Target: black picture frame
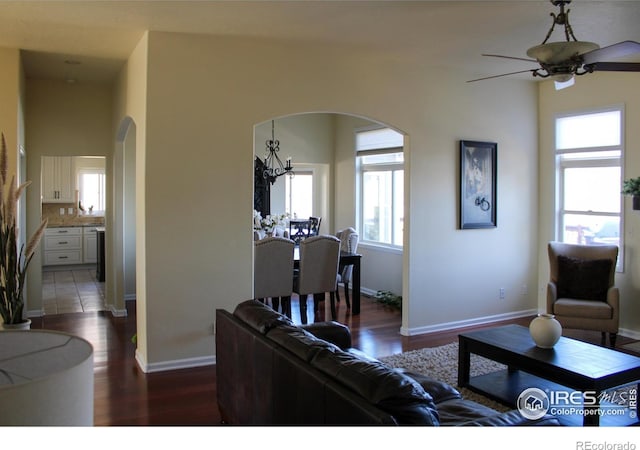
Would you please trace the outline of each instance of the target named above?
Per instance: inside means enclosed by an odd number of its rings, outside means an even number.
[[[459,148],[460,152],[460,170],[459,225],[460,229],[472,229],[493,228],[497,227],[497,143],[491,142],[461,140]]]

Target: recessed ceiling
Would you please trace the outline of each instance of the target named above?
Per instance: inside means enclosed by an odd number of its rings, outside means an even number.
[[[481,53],[493,53],[526,58],[527,48],[542,42],[551,24],[550,13],[557,9],[547,0],[481,1],[299,1],[4,1],[0,2],[0,46],[24,50],[25,71],[28,77],[68,78],[70,71],[78,82],[111,80],[128,57],[146,30],[193,33],[263,39],[298,40],[344,46],[352,45],[400,58],[408,58],[417,64],[449,67],[479,77],[530,68],[527,62],[483,57]],[[601,1],[575,0],[569,6],[574,33],[578,39],[592,41],[604,46],[625,40],[640,41],[640,2],[616,0]],[[63,61],[72,59],[81,63],[71,67]]]

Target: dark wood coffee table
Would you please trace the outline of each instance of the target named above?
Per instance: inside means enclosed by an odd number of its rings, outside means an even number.
[[[601,394],[614,388],[637,383],[640,378],[640,358],[621,352],[562,336],[553,349],[542,349],[535,346],[527,327],[516,325],[507,325],[489,329],[459,334],[458,385],[475,391],[512,407],[516,407],[518,398],[525,389],[536,388],[548,393],[563,392],[560,397],[564,400],[573,393],[580,392],[599,399]],[[637,425],[637,402],[634,395],[627,403],[626,416],[600,416],[605,403],[584,405],[582,410],[575,414],[563,414],[557,416],[559,421],[566,425]],[[503,364],[508,368],[498,372],[470,378],[470,366],[472,353]]]

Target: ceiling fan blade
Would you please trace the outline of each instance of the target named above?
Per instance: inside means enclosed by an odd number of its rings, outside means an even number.
[[[595,71],[604,71],[627,72],[640,72],[640,63],[626,62],[597,62],[588,66]]]
[[[531,59],[516,57],[507,56],[494,54],[482,54],[482,56],[486,56],[493,57],[511,59],[518,60],[535,63],[538,61]]]
[[[517,74],[528,72],[533,72],[539,69],[527,69],[529,70],[524,70],[496,75],[480,78],[466,81],[469,83],[470,82],[480,81],[495,78],[507,76]]]
[[[622,42],[588,52],[582,55],[584,64],[586,65],[596,63],[600,61],[627,56],[634,54],[640,54],[640,43],[633,41],[622,41]]]

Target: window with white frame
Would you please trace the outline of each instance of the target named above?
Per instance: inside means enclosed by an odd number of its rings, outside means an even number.
[[[104,215],[105,207],[105,176],[104,169],[96,168],[81,168],[77,174],[78,179],[79,201],[86,211],[98,215]]]
[[[285,176],[285,191],[286,201],[285,210],[291,218],[307,218],[313,216],[313,171],[297,171],[293,177]]]
[[[404,197],[404,176],[403,135],[389,128],[381,128],[356,131],[356,159],[358,196],[357,194],[358,212],[358,225],[361,242],[370,243],[392,247],[402,247],[403,243]]]
[[[555,149],[556,153],[558,214],[557,219],[557,240],[568,243],[592,245],[613,244],[619,246],[618,270],[622,270],[621,266],[623,259],[621,255],[623,249],[621,224],[622,198],[621,194],[623,141],[623,111],[620,107],[590,112],[569,114],[556,117],[555,124]]]

